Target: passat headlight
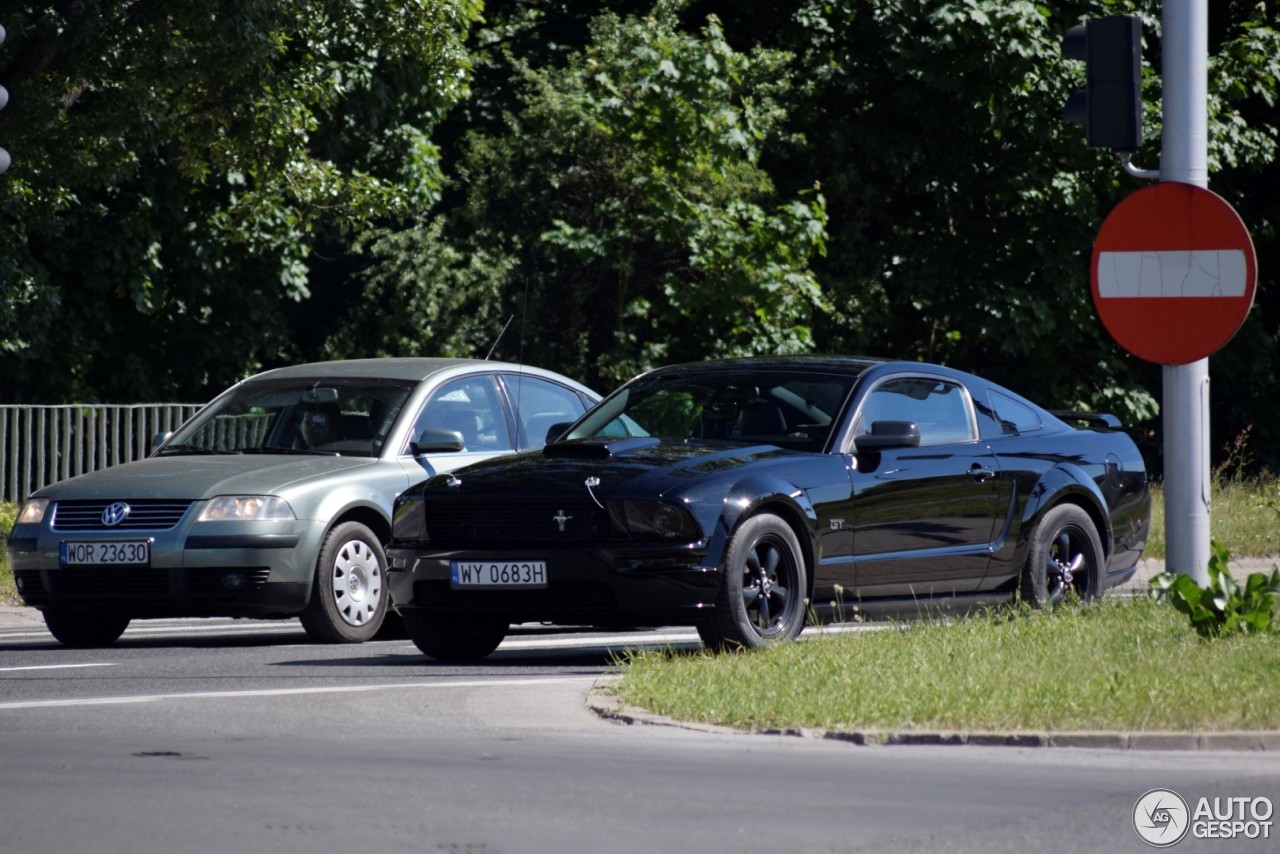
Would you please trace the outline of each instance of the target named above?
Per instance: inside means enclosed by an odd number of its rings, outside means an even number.
[[[25,502],[15,521],[14,525],[33,524],[38,524],[42,522],[50,501],[43,498],[35,498]]]
[[[623,501],[611,503],[611,517],[632,536],[638,538],[655,538],[689,541],[700,539],[701,533],[695,520],[682,506],[668,503],[651,501]]]
[[[220,496],[210,500],[198,518],[200,522],[217,521],[273,521],[292,520],[296,518],[289,504],[283,499],[277,496],[261,495],[239,495],[237,496]]]

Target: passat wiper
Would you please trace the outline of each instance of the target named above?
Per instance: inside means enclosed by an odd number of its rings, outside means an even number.
[[[178,444],[174,445],[167,445],[158,452],[162,455],[168,454],[179,455],[183,454],[202,455],[214,455],[237,454],[241,452],[238,450],[222,450],[212,449],[193,444]]]
[[[273,446],[264,446],[266,447],[246,448],[236,449],[235,453],[252,454],[310,455],[340,456],[340,452],[316,449],[288,448]]]

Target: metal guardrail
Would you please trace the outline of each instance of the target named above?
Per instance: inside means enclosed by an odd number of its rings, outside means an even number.
[[[124,405],[72,404],[52,406],[0,405],[0,500],[18,503],[39,488],[70,477],[145,457],[150,453],[154,435],[174,430],[204,404],[142,404]]]

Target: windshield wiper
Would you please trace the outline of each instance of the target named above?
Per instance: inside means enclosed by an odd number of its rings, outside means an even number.
[[[289,448],[274,446],[236,449],[235,453],[252,454],[309,455],[336,456],[341,456],[340,452],[315,449]]]

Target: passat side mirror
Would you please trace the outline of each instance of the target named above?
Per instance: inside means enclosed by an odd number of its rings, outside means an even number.
[[[871,424],[870,431],[857,436],[855,440],[855,447],[860,450],[875,450],[905,447],[919,447],[921,438],[919,429],[916,423],[908,421],[876,421]]]
[[[441,429],[426,429],[421,432],[416,440],[410,443],[410,449],[414,456],[420,456],[428,453],[439,452],[458,452],[465,449],[465,443],[461,433],[457,430]]]
[[[545,439],[545,444],[551,444],[561,437],[572,424],[574,422],[559,422],[552,425],[548,430]]]

